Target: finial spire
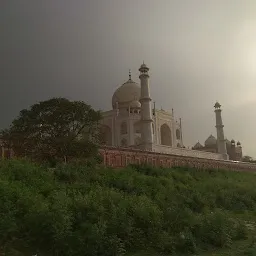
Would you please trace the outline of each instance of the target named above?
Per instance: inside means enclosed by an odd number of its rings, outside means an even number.
[[[129,68],[129,80],[131,80],[131,70]]]
[[[220,109],[221,107],[220,103],[217,101],[216,102],[214,106],[215,109]]]

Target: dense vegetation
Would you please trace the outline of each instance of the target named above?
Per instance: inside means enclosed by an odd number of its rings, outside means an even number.
[[[250,156],[246,155],[244,156],[243,156],[242,160],[243,162],[256,163],[256,160]]]
[[[130,167],[123,170],[118,170],[73,164],[50,169],[24,161],[0,161],[0,251],[12,256],[37,254],[39,256],[57,255],[61,256],[130,255],[144,255],[142,251],[158,255],[193,255],[220,248],[230,249],[238,241],[248,241],[247,248],[236,255],[255,255],[255,232],[254,227],[256,220],[256,174],[228,172],[212,170],[206,171],[182,168],[170,169],[155,169],[147,167]]]

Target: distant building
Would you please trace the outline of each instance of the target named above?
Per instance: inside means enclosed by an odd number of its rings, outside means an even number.
[[[103,113],[102,128],[103,138],[102,143],[108,145],[119,147],[136,147],[143,144],[143,140],[148,142],[147,148],[152,150],[153,145],[159,144],[175,148],[179,148],[183,147],[182,132],[181,119],[176,119],[174,115],[174,111],[169,112],[162,109],[155,109],[155,103],[151,109],[151,100],[149,92],[147,69],[146,64],[140,68],[141,74],[140,78],[147,89],[143,91],[146,94],[141,96],[141,86],[131,79],[131,74],[129,74],[129,79],[114,92],[112,99],[112,109]],[[144,131],[146,136],[143,139],[143,131]]]
[[[181,119],[176,119],[173,109],[170,113],[162,109],[156,109],[155,104],[151,107],[151,101],[149,81],[149,69],[144,63],[139,67],[140,75],[139,74],[140,84],[132,80],[130,72],[128,81],[117,88],[112,97],[112,109],[108,111],[103,112],[103,118],[101,124],[102,145],[117,147],[124,147],[135,148],[147,151],[152,151],[161,153],[213,159],[223,159],[228,160],[230,155],[234,158],[228,146],[226,145],[221,114],[221,106],[218,102],[214,105],[216,118],[216,122],[217,138],[209,138],[205,149],[198,144],[193,149],[195,150],[185,148],[183,141],[183,136]],[[213,143],[215,146],[211,147]]]
[[[225,139],[221,113],[221,106],[217,101],[214,106],[215,110],[217,138],[211,135],[205,142],[204,146],[198,142],[192,149],[185,148],[183,141],[183,136],[181,120],[176,118],[173,110],[169,112],[162,109],[156,109],[155,104],[152,107],[149,82],[149,69],[144,63],[139,67],[140,76],[139,74],[140,84],[132,80],[130,72],[129,79],[119,87],[115,91],[112,98],[112,109],[102,113],[103,117],[100,124],[101,133],[101,142],[102,146],[120,147],[125,148],[138,149],[146,152],[151,151],[165,154],[182,156],[220,160],[235,160],[240,161],[242,158],[242,149],[239,141],[236,146],[233,140],[230,142]],[[11,151],[1,147],[1,152],[2,158],[8,158],[12,155]]]
[[[229,155],[229,160],[238,161],[242,161],[242,156],[243,158],[242,151],[242,147],[240,142],[238,140],[237,144],[233,139],[230,141],[226,139],[225,141],[228,157]],[[198,142],[191,148],[194,150],[210,152],[214,153],[218,152],[217,141],[217,139],[212,135],[211,135],[205,140],[204,145],[204,146],[199,142]]]

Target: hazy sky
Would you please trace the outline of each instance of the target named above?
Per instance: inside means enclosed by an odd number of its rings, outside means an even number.
[[[0,46],[1,59],[0,128],[8,126],[21,109],[42,100],[57,96],[66,97],[72,100],[82,100],[98,109],[106,110],[111,109],[111,100],[114,90],[128,79],[128,70],[132,69],[132,78],[138,82],[138,69],[143,60],[150,68],[151,97],[156,101],[156,106],[168,110],[174,108],[175,114],[183,119],[183,135],[186,146],[191,146],[199,140],[202,144],[210,134],[216,134],[213,106],[217,99],[222,105],[225,136],[229,139],[240,140],[245,153],[256,158],[256,0],[71,0],[2,0],[0,6],[1,35]]]

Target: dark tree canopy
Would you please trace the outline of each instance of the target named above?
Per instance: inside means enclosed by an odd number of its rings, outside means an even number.
[[[256,159],[255,161],[251,156],[245,155],[242,159],[243,162],[247,162],[256,163]]]
[[[9,129],[3,130],[1,134],[1,139],[6,147],[11,147],[17,156],[25,156],[37,159],[46,160],[60,158],[66,160],[67,157],[79,157],[90,156],[95,153],[97,148],[98,126],[99,121],[101,118],[100,112],[94,110],[88,105],[81,101],[70,101],[64,98],[53,98],[33,105],[28,109],[22,110],[17,118],[12,123]]]

